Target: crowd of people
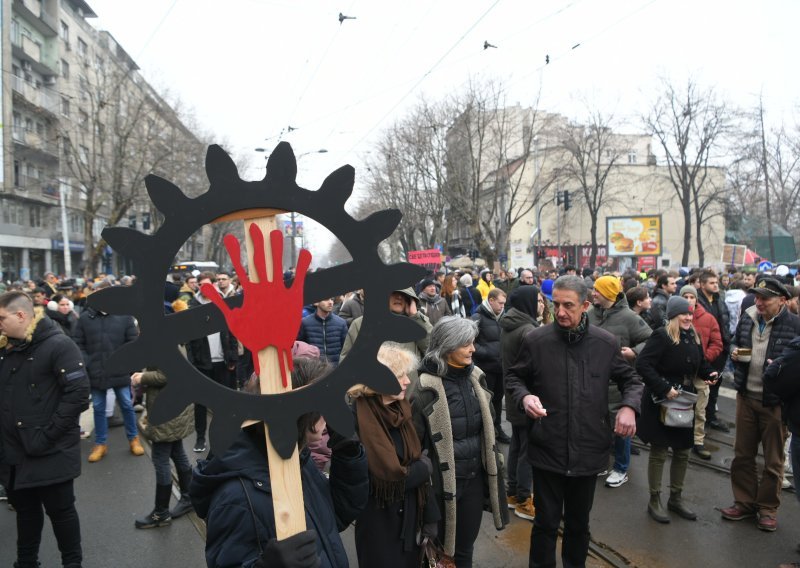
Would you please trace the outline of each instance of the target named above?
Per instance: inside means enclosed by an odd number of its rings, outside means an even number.
[[[44,513],[51,519],[64,566],[82,566],[81,540],[73,482],[80,472],[80,414],[92,404],[94,443],[87,460],[94,464],[106,459],[109,425],[123,425],[133,457],[145,454],[140,435],[150,442],[155,491],[153,511],[135,520],[136,529],[164,527],[192,510],[207,522],[206,557],[209,566],[348,566],[340,532],[354,524],[358,565],[418,566],[424,541],[437,541],[459,568],[471,566],[481,523],[490,522],[498,531],[509,523],[509,513],[532,523],[529,566],[555,566],[558,530],[563,522],[562,565],[585,566],[590,538],[589,517],[598,477],[611,489],[627,483],[631,456],[649,444],[648,493],[641,506],[656,523],[698,519],[684,495],[690,454],[710,460],[706,430],[736,431],[731,479],[732,505],[720,508],[723,520],[754,519],[758,530],[776,531],[786,468],[800,459],[800,441],[788,440],[787,429],[800,432],[800,388],[795,387],[800,350],[797,282],[784,266],[772,274],[712,269],[604,272],[567,266],[561,270],[439,270],[416,284],[380,298],[394,315],[412,320],[424,331],[416,341],[383,344],[376,356],[397,378],[398,391],[378,392],[359,384],[347,392],[357,436],[348,438],[330,429],[320,413],[301,415],[296,426],[308,530],[278,541],[273,513],[263,427],[245,427],[231,447],[216,453],[208,443],[208,409],[196,403],[165,424],[148,424],[148,411],[170,378],[156,367],[117,375],[104,367],[111,353],[138,336],[134,317],[108,314],[86,304],[87,296],[106,287],[135,285],[135,277],[64,280],[49,272],[41,282],[3,283],[0,294],[0,497],[17,511],[17,568],[36,566]],[[294,348],[293,388],[323,379],[354,348],[369,300],[362,289],[305,305]],[[207,378],[227,388],[259,392],[251,354],[227,328],[179,347],[190,363]],[[172,274],[165,284],[164,311],[170,314],[209,303],[200,288],[207,283],[223,298],[243,293],[236,274],[224,271]],[[735,424],[724,422],[717,413],[718,389],[725,380],[737,390]],[[193,468],[182,441],[194,435],[192,450],[201,458]],[[663,470],[669,458],[669,497],[662,501]],[[174,467],[181,498],[170,509]],[[764,453],[763,467],[756,463],[759,446]]]

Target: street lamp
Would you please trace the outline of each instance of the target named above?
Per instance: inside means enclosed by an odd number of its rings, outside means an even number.
[[[297,255],[296,246],[296,236],[297,228],[296,213],[292,210],[290,213],[291,232],[290,243],[290,258],[292,267],[296,264]],[[312,154],[323,154],[329,152],[325,147],[317,150],[309,151],[301,153],[295,156],[296,161],[305,156]],[[260,147],[253,149],[257,152],[265,153],[268,151],[264,148]],[[269,159],[269,154],[266,154],[265,159]]]

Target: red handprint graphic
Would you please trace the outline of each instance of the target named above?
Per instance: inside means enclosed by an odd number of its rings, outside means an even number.
[[[201,288],[202,293],[221,310],[231,331],[252,353],[256,373],[260,375],[258,352],[269,346],[274,346],[278,350],[282,381],[285,388],[288,384],[286,369],[293,370],[291,350],[300,326],[302,314],[304,278],[311,261],[310,251],[301,249],[297,263],[296,275],[291,287],[287,288],[282,279],[283,236],[279,230],[272,230],[270,235],[273,269],[273,281],[268,281],[264,251],[264,239],[260,228],[255,224],[250,224],[249,231],[254,247],[253,260],[259,282],[251,282],[241,263],[240,244],[237,238],[230,234],[225,236],[224,243],[244,290],[244,298],[241,308],[230,309],[215,288],[206,282]]]

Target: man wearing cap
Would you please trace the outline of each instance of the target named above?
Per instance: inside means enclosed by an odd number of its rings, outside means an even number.
[[[628,363],[633,364],[637,353],[640,352],[652,331],[645,321],[630,309],[618,278],[610,275],[604,275],[594,281],[593,294],[593,305],[587,313],[590,324],[606,330],[618,339],[621,355]],[[627,471],[630,463],[631,447],[631,438],[614,435],[614,465],[604,484],[609,487],[618,487],[628,481]],[[609,385],[609,409],[613,420],[622,403],[622,396],[616,383],[612,381]]]
[[[790,313],[785,305],[791,296],[783,284],[773,277],[764,277],[749,291],[755,295],[755,305],[746,310],[739,321],[733,341],[731,357],[735,364],[734,381],[737,392],[735,455],[731,465],[731,483],[735,504],[720,511],[724,519],[735,521],[756,517],[759,530],[775,531],[777,527],[777,510],[779,506],[783,471],[786,428],[782,422],[781,401],[763,382],[764,371],[771,362],[780,356],[790,341],[800,334],[800,318]],[[763,450],[764,466],[760,481],[756,459],[760,444]]]
[[[427,316],[430,321],[431,325],[435,325],[441,318],[447,315],[452,315],[449,304],[446,300],[439,295],[436,286],[436,281],[427,277],[422,283],[420,289],[420,293],[418,297],[420,302],[419,309]]]

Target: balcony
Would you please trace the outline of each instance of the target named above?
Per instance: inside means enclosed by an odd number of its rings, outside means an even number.
[[[51,157],[58,157],[58,149],[55,143],[47,140],[35,132],[29,131],[20,126],[14,126],[12,130],[12,136],[15,143],[48,155]]]
[[[57,35],[57,22],[55,16],[46,11],[40,2],[32,0],[14,0],[13,5],[14,11],[21,15],[41,33],[46,37],[53,37]]]
[[[12,89],[28,102],[35,106],[52,114],[57,114],[60,106],[60,99],[53,90],[46,87],[37,87],[33,84],[24,80],[24,78],[12,75]]]

